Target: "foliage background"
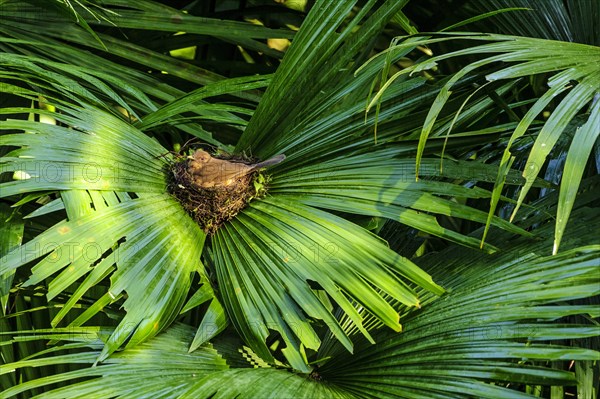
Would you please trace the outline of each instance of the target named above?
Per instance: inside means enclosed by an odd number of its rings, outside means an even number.
[[[1,166],[0,291],[3,306],[0,380],[4,397],[408,397],[412,398],[501,397],[597,397],[599,368],[598,187],[600,115],[600,27],[600,6],[594,1],[469,0],[296,2],[244,1],[57,1],[0,1]],[[257,200],[213,236],[207,238],[166,191],[165,166],[191,137],[213,149],[248,153],[263,158],[285,152],[287,161],[270,170],[269,197]]]

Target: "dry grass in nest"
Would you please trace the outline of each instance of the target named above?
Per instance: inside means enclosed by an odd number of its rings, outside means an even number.
[[[236,216],[248,203],[251,199],[265,195],[266,188],[263,183],[256,186],[253,182],[263,180],[263,176],[256,171],[240,178],[231,186],[206,188],[198,186],[194,183],[192,174],[188,170],[189,161],[186,157],[178,156],[173,163],[168,166],[168,190],[182,205],[188,213],[200,226],[208,234],[212,234],[224,223]],[[229,156],[222,159],[232,159],[248,161],[249,160]]]

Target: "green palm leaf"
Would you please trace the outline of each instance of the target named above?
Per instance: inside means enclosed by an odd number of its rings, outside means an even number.
[[[429,272],[440,275],[450,292],[440,298],[427,292],[423,296],[424,309],[408,309],[403,316],[405,329],[401,335],[385,329],[375,329],[376,345],[364,340],[358,343],[352,356],[336,339],[316,354],[320,366],[309,375],[294,373],[270,367],[237,341],[223,336],[191,353],[186,350],[193,337],[193,328],[178,324],[147,342],[115,354],[98,366],[71,371],[34,380],[4,392],[5,396],[79,377],[88,379],[45,392],[47,398],[93,395],[98,398],[155,396],[164,398],[307,397],[374,398],[378,397],[457,398],[477,397],[488,398],[526,398],[532,396],[515,389],[522,384],[553,386],[574,385],[578,383],[573,372],[553,367],[549,361],[599,361],[600,352],[564,344],[565,340],[575,341],[600,335],[600,328],[590,319],[600,315],[597,307],[577,301],[599,295],[600,278],[597,272],[600,245],[587,245],[586,230],[599,227],[598,209],[578,206],[563,242],[565,250],[558,256],[544,256],[551,246],[551,241],[519,238],[512,242],[511,249],[492,255],[485,255],[456,246],[425,258],[422,263]],[[17,339],[23,342],[44,339],[64,339],[67,343],[30,359],[6,365],[6,370],[72,363],[92,365],[102,348],[101,338],[111,335],[111,331],[88,328],[80,330],[23,331]],[[552,238],[553,226],[539,213],[525,223],[545,223],[538,231],[541,238]],[[500,232],[492,237],[493,243],[500,246],[514,235]],[[537,207],[546,208],[557,200],[556,196],[537,203]],[[582,315],[592,322],[575,322],[570,319],[574,315]],[[142,383],[138,377],[141,373],[158,378]]]
[[[491,195],[486,189],[469,188],[434,180],[432,178],[448,175],[459,179],[467,167],[471,176],[462,176],[465,180],[476,176],[478,180],[488,180],[495,169],[486,165],[463,162],[447,163],[443,174],[439,167],[439,161],[429,159],[423,160],[422,174],[432,179],[414,182],[415,170],[414,163],[410,160],[393,159],[388,151],[374,151],[367,154],[355,156],[347,156],[322,162],[317,165],[306,166],[283,173],[278,181],[273,183],[271,193],[299,202],[326,209],[394,219],[427,233],[454,241],[468,246],[477,247],[480,241],[475,238],[462,235],[441,227],[436,219],[419,212],[431,212],[485,223],[487,214],[442,197],[487,198]],[[529,233],[499,218],[494,218],[493,223],[505,229],[524,234]],[[513,173],[510,180],[514,182],[519,180]],[[493,246],[486,246],[487,251],[493,251]]]
[[[356,3],[355,1],[317,2],[305,20],[303,27],[297,35],[256,111],[255,115],[237,144],[239,150],[251,148],[261,151],[260,155],[267,155],[275,148],[286,149],[285,140],[295,136],[300,128],[319,112],[323,112],[330,101],[337,99],[348,93],[340,90],[339,86],[344,84],[353,71],[353,64],[364,57],[364,46],[368,45],[407,1],[386,1],[380,7],[376,6],[377,1],[369,0],[351,20],[344,24],[345,19]],[[330,87],[332,91],[324,92],[322,87]],[[277,140],[267,139],[274,136]]]
[[[465,4],[464,11],[477,14],[488,11],[496,10],[506,7],[522,7],[524,11],[520,12],[494,16],[482,30],[486,31],[490,22],[502,32],[500,33],[541,38],[545,39],[584,43],[592,45],[600,43],[600,31],[595,23],[600,15],[600,4],[593,2],[583,2],[575,0],[549,0],[542,2],[534,0],[492,0],[486,1],[476,0]]]
[[[599,280],[597,263],[600,247],[593,245],[566,250],[559,256],[539,256],[550,248],[548,243],[533,244],[526,240],[519,240],[512,250],[482,258],[472,252],[459,253],[452,248],[427,258],[426,270],[444,277],[443,282],[450,292],[444,299],[424,300],[424,309],[404,315],[405,330],[401,335],[391,336],[382,330],[376,346],[365,343],[357,346],[352,357],[335,348],[320,355],[334,358],[318,370],[325,378],[360,397],[422,397],[449,398],[476,397],[489,398],[508,397],[523,398],[532,396],[503,387],[504,382],[515,384],[576,385],[574,373],[546,368],[547,360],[598,361],[600,352],[561,344],[565,340],[574,340],[600,335],[597,323],[560,323],[555,320],[578,314],[598,318],[598,307],[581,304],[573,300],[599,295]],[[588,224],[580,220],[565,236],[565,247],[579,244]],[[547,225],[539,234],[551,238],[552,226]],[[593,213],[597,225],[597,210],[582,209],[576,215]]]
[[[83,294],[108,274],[116,263],[110,291],[97,302],[97,306],[74,321],[74,325],[80,325],[106,304],[119,298],[124,291],[128,294],[123,305],[128,313],[103,352],[103,358],[117,349],[129,338],[128,345],[133,345],[158,332],[172,321],[181,307],[191,283],[190,276],[194,271],[204,274],[199,261],[204,235],[172,197],[166,194],[164,148],[128,124],[111,115],[95,109],[72,107],[67,114],[55,115],[59,121],[74,126],[78,130],[30,121],[10,120],[3,124],[4,129],[24,130],[29,134],[8,134],[0,136],[0,144],[8,146],[24,146],[2,157],[3,170],[17,173],[22,179],[0,184],[2,197],[43,190],[100,190],[106,194],[91,194],[95,210],[81,217],[70,217],[1,259],[3,273],[10,272],[32,260],[45,256],[32,270],[33,274],[26,284],[36,284],[56,273],[61,272],[49,285],[48,298],[52,299],[86,274],[91,272],[64,309],[54,319],[55,326]],[[313,260],[301,266],[310,265],[311,272],[293,277],[299,281],[274,286],[302,285],[305,296],[312,296],[306,278],[322,284],[347,312],[356,313],[352,303],[336,292],[342,288],[395,330],[399,330],[398,315],[373,288],[375,283],[409,306],[418,305],[417,297],[397,278],[397,273],[404,274],[409,280],[441,294],[442,289],[410,262],[400,259],[379,243],[380,251],[388,254],[372,262],[372,251],[363,251],[358,264],[373,264],[374,270],[363,267],[359,274],[338,272],[333,279],[326,279],[315,272],[322,259]],[[334,216],[306,207],[304,224],[311,224],[320,231],[316,237],[306,237],[301,231],[302,223],[294,222],[283,237],[267,228],[268,235],[256,238],[263,245],[293,238],[307,251],[316,245],[321,248],[340,247],[341,262],[349,263],[358,254],[346,244],[348,229],[367,242],[367,233],[349,224],[344,231],[329,219]],[[264,318],[281,332],[293,325],[300,329],[288,336],[288,358],[298,369],[307,369],[299,357],[300,347],[293,336],[301,336],[306,347],[318,350],[318,340],[308,341],[309,321],[292,305],[293,312],[285,308],[283,313],[294,319],[280,319],[280,310],[273,308]],[[236,266],[234,246],[242,244],[241,251],[245,254],[252,241],[220,235],[215,238],[215,252],[223,251],[229,262],[215,264],[218,275]],[[236,325],[242,329],[254,320],[251,312],[230,303],[229,314],[235,316]],[[260,349],[261,356],[270,357],[263,344],[266,334],[255,331],[245,337]],[[310,315],[325,320],[334,328],[336,323],[329,310],[315,303],[318,310],[308,310]],[[79,216],[80,212],[69,212],[71,208],[78,209],[82,198],[66,195],[62,198],[69,216]],[[271,220],[278,218],[282,203],[264,201]],[[121,192],[135,191],[137,199],[122,193],[111,206],[106,198],[112,191]],[[283,221],[296,219],[288,203],[280,216]],[[219,284],[224,291],[231,279],[222,277]],[[338,334],[350,350],[352,345],[343,334]],[[3,109],[4,113],[13,113],[21,109]],[[263,285],[260,279],[252,284],[256,287]],[[91,245],[94,249],[93,256],[87,256]],[[353,319],[361,329],[360,317]],[[335,227],[336,237],[328,237]],[[109,257],[102,257],[108,251],[113,251]],[[125,243],[113,248],[124,238]],[[344,219],[336,218],[338,225]]]
[[[494,213],[512,155],[511,147],[516,140],[523,136],[551,101],[561,94],[566,93],[543,126],[529,155],[523,175],[526,180],[513,213],[513,219],[540,171],[548,155],[569,123],[588,106],[594,104],[600,94],[600,73],[597,66],[600,61],[600,49],[596,46],[514,36],[473,34],[466,33],[445,35],[431,39],[423,39],[392,47],[389,51],[401,51],[416,44],[424,45],[451,40],[469,40],[491,42],[444,54],[400,71],[387,82],[371,102],[375,104],[389,85],[400,76],[430,68],[438,62],[458,56],[488,54],[494,55],[471,63],[456,74],[444,85],[428,115],[422,131],[417,158],[417,168],[419,167],[427,138],[432,134],[439,135],[440,131],[434,132],[434,123],[451,94],[451,87],[470,72],[502,62],[512,64],[486,75],[486,79],[491,82],[507,79],[516,79],[537,74],[551,73],[548,83],[549,88],[531,107],[514,130],[499,166],[499,173],[489,214],[488,225]],[[557,253],[585,164],[584,158],[576,162],[571,155],[569,165],[572,180],[563,180],[561,188],[565,193],[559,209],[561,216],[557,221],[553,252]],[[590,127],[598,117],[598,107],[590,106],[587,127],[582,126],[580,135],[573,143],[575,152],[589,157],[589,145],[598,135],[598,129],[590,131]]]
[[[565,359],[596,360],[598,352],[544,341],[598,336],[598,329],[582,322],[551,322],[575,315],[597,317],[597,309],[570,301],[598,295],[594,264],[600,248],[576,241],[585,231],[582,223],[567,231],[562,245],[570,249],[555,258],[541,256],[548,246],[521,238],[516,248],[490,256],[463,248],[479,246],[481,231],[449,229],[443,219],[470,221],[504,231],[503,238],[533,235],[525,230],[546,219],[538,214],[517,226],[471,206],[475,200],[489,198],[495,208],[504,184],[525,184],[519,206],[538,175],[526,172],[525,180],[511,171],[513,142],[529,128],[553,95],[568,94],[542,129],[538,140],[556,140],[564,124],[582,121],[565,166],[566,176],[578,181],[597,134],[599,107],[594,98],[596,47],[567,47],[570,58],[592,54],[585,63],[571,64],[567,56],[549,64],[540,59],[564,43],[495,35],[458,36],[491,43],[436,58],[492,52],[499,54],[472,65],[449,80],[435,83],[405,74],[426,69],[433,63],[412,66],[384,85],[371,104],[380,101],[376,115],[364,115],[365,102],[379,82],[381,65],[397,62],[418,46],[453,37],[414,38],[388,51],[384,62],[370,62],[354,77],[390,22],[415,31],[400,10],[408,1],[317,1],[297,33],[242,22],[195,16],[192,4],[186,12],[147,0],[132,4],[119,0],[85,2],[58,2],[63,9],[40,17],[42,1],[0,3],[0,90],[7,98],[39,102],[41,110],[25,105],[1,108],[0,143],[0,197],[27,215],[26,243],[7,253],[21,238],[5,231],[23,228],[20,216],[0,228],[0,266],[2,305],[13,307],[0,322],[12,341],[0,340],[6,396],[20,393],[45,397],[374,397],[378,396],[431,397],[523,397],[503,383],[567,385],[577,381],[571,372],[549,369],[544,362]],[[268,170],[268,196],[255,200],[209,238],[167,191],[168,169],[173,158],[166,148],[184,143],[183,133],[216,147],[267,156],[285,152],[286,161]],[[490,79],[508,81],[494,90],[507,99],[518,86],[511,80],[537,72],[555,73],[550,87],[521,121],[488,127],[501,112],[492,99],[470,92],[468,70],[506,59],[515,63],[489,74]],[[226,78],[200,67],[201,61],[179,61],[165,54],[201,36],[211,36],[268,58],[262,69],[248,64],[249,77]],[[362,216],[395,220],[429,235],[462,244],[432,257],[419,258],[427,273],[364,227]],[[465,160],[474,140],[483,145],[516,128],[497,175],[495,166]],[[578,186],[564,179],[557,213],[562,235]],[[279,66],[280,53],[258,39],[289,37],[294,41]],[[450,149],[457,156],[440,167],[437,152]],[[500,239],[483,247],[488,254],[504,247]],[[440,134],[460,127],[446,147]],[[545,149],[533,148],[534,162],[543,163]],[[492,193],[474,183],[499,181]],[[234,339],[229,323],[251,349]],[[535,44],[541,47],[535,55],[525,50]],[[438,99],[428,116],[423,107]],[[12,345],[23,355],[14,359]],[[172,324],[177,318],[193,325]],[[569,78],[580,82],[571,89]],[[549,237],[547,225],[540,237]]]
[[[13,151],[3,158],[3,170],[19,173],[23,179],[1,184],[3,196],[42,190],[104,190],[124,192],[134,190],[139,198],[131,199],[126,194],[112,206],[104,207],[104,196],[97,198],[94,212],[81,218],[72,218],[54,227],[3,259],[3,271],[11,271],[33,259],[47,255],[33,270],[33,275],[26,284],[36,284],[57,272],[66,269],[49,285],[48,298],[52,299],[89,271],[94,262],[100,262],[53,321],[56,325],[81,296],[110,272],[113,264],[117,265],[110,291],[98,301],[96,311],[125,292],[129,295],[123,306],[129,311],[103,353],[103,357],[117,349],[135,331],[128,344],[133,345],[161,330],[177,313],[190,286],[190,273],[201,267],[194,262],[202,248],[202,235],[172,198],[165,194],[163,148],[127,124],[116,118],[92,108],[74,109],[70,112],[77,116],[59,115],[58,120],[77,127],[77,131],[59,126],[19,120],[6,121],[4,129],[22,129],[30,134],[4,134],[0,139],[2,145],[25,145],[21,149]],[[333,295],[340,285],[350,290],[350,294],[362,301],[389,325],[399,331],[398,315],[369,285],[359,284],[360,292],[350,288],[361,280],[352,274],[324,282],[314,271],[309,278],[324,284]],[[388,273],[377,276],[375,269],[369,278],[372,283],[384,284],[385,278],[391,279],[388,291],[392,292],[407,305],[417,305],[417,299]],[[440,288],[408,261],[404,261],[410,279],[441,293]],[[127,241],[119,247],[124,259],[118,259],[120,251],[102,260],[101,255],[114,247],[122,238]],[[297,344],[289,352],[296,368],[306,367],[297,358],[300,349]],[[238,325],[248,324],[251,312],[230,311],[238,316]],[[311,314],[335,323],[330,313],[321,306],[321,312]],[[348,312],[354,312],[352,305],[342,296],[335,295]],[[295,325],[308,328],[308,320],[298,313]],[[381,261],[389,267],[397,263],[397,257],[389,256]],[[73,323],[78,326],[94,314],[87,312]],[[77,243],[74,254],[62,250],[68,243]],[[146,302],[144,290],[156,285],[156,290]],[[280,320],[276,310],[268,318],[284,324],[291,322]],[[63,201],[67,210],[73,205],[66,194]],[[87,257],[89,246],[94,244],[94,257]],[[301,244],[308,248],[315,243],[300,239]],[[305,345],[316,350],[319,344],[314,341]],[[267,242],[279,241],[279,236],[267,237]],[[257,345],[265,339],[264,334],[259,341],[248,339]],[[318,245],[336,245],[335,242],[323,242]],[[5,109],[6,114],[21,110]],[[338,241],[345,236],[338,230]],[[174,243],[181,243],[177,250],[173,249]],[[225,286],[229,280],[222,280],[220,285]],[[50,243],[61,243],[57,249]],[[268,352],[262,351],[262,356],[269,357]],[[143,218],[146,212],[154,217]],[[350,349],[351,344],[341,335]],[[104,233],[100,236],[97,232],[100,228]],[[300,331],[293,334],[305,336]],[[231,247],[222,243],[221,248]]]
[[[354,88],[367,95],[370,81],[378,68],[353,81],[353,64],[365,57],[363,47],[377,35],[403,3],[389,2],[379,8],[372,0],[351,20],[345,19],[355,1],[333,3],[323,2],[314,8],[273,79],[253,77],[219,81],[173,100],[158,109],[148,95],[153,94],[152,81],[143,80],[143,93],[130,108],[125,99],[131,97],[139,74],[126,72],[115,79],[97,73],[89,63],[74,67],[36,57],[5,54],[4,62],[15,72],[7,76],[41,89],[62,113],[34,111],[42,116],[52,116],[67,127],[20,120],[3,121],[2,128],[28,133],[0,135],[0,145],[21,147],[2,158],[2,168],[22,179],[0,184],[2,197],[48,190],[61,192],[68,218],[42,233],[15,252],[1,259],[3,273],[14,270],[42,256],[27,284],[37,284],[59,272],[48,287],[48,299],[55,298],[78,280],[86,277],[52,322],[56,326],[89,290],[110,275],[110,289],[71,324],[80,326],[113,301],[121,300],[127,313],[102,353],[102,359],[125,343],[130,347],[164,329],[179,314],[191,286],[192,273],[199,272],[202,285],[186,309],[210,300],[209,308],[199,326],[192,350],[226,326],[225,312],[208,287],[209,278],[200,263],[204,235],[165,190],[166,148],[116,116],[112,105],[102,105],[109,113],[91,105],[110,99],[140,116],[137,126],[146,129],[158,126],[180,127],[181,116],[191,111],[204,118],[245,126],[245,120],[234,115],[240,107],[203,102],[209,97],[269,86],[238,145],[264,155],[290,149],[288,161],[273,169],[273,197],[255,202],[212,238],[205,262],[216,275],[220,300],[231,320],[254,350],[267,360],[273,360],[265,342],[271,330],[279,332],[287,345],[283,352],[294,368],[308,370],[303,351],[319,349],[320,340],[311,324],[316,318],[330,328],[349,351],[353,344],[336,319],[331,305],[322,293],[329,295],[365,336],[369,335],[356,308],[362,307],[396,332],[401,329],[397,311],[390,304],[394,299],[409,307],[420,304],[409,282],[438,294],[444,290],[410,261],[400,257],[364,229],[321,209],[392,218],[429,233],[474,247],[476,240],[441,227],[426,211],[483,222],[485,214],[442,197],[478,198],[489,196],[487,191],[436,181],[408,183],[404,180],[408,163],[392,160],[397,147],[368,156],[349,156],[370,151],[371,138],[361,134],[348,141],[343,129],[333,135],[323,127],[313,127],[327,117],[327,105],[341,99],[351,107],[337,117],[351,119],[351,129],[358,126],[365,98],[346,95]],[[329,166],[334,178],[314,188],[309,180],[315,169],[305,165],[330,153],[336,153]],[[459,166],[447,168],[445,174],[432,169],[431,177],[451,176],[463,180],[488,180],[489,171],[474,166],[466,177]],[[302,252],[292,272],[281,249],[298,247]],[[416,90],[410,104],[422,99],[423,80],[408,81],[402,90]],[[37,92],[6,84],[4,91],[35,100]],[[319,85],[332,80],[330,98],[322,102]],[[73,258],[58,250],[72,241],[79,244]],[[520,233],[526,233],[495,217],[492,224]],[[24,46],[27,29],[21,30],[21,36],[6,43]],[[2,114],[35,112],[29,109],[4,108]],[[95,255],[88,260],[84,247],[97,244]],[[58,207],[53,202],[37,211],[38,216]],[[309,85],[302,84],[307,74],[317,79]],[[110,87],[118,83],[127,85],[118,92]],[[26,259],[19,254],[33,250],[33,256]],[[209,135],[199,135],[209,141],[222,145]],[[48,46],[33,40],[29,46]],[[16,71],[26,69],[28,73],[19,77]],[[265,142],[267,131],[273,139]],[[179,94],[167,87],[168,94]]]
[[[3,222],[0,228],[0,254],[2,257],[17,246],[21,245],[23,237],[24,224],[22,219],[15,211],[11,209],[5,204],[0,204],[0,219]],[[6,310],[8,303],[9,292],[13,282],[14,272],[12,271],[0,276],[0,305],[2,308],[2,313],[6,315]]]
[[[1,159],[3,170],[20,173],[28,178],[0,184],[0,193],[3,197],[42,190],[103,190],[99,192],[82,192],[80,197],[68,191],[63,194],[63,201],[69,217],[5,256],[0,260],[1,274],[8,273],[33,260],[43,258],[32,269],[32,275],[25,285],[36,284],[60,272],[49,282],[47,297],[53,299],[83,276],[88,275],[52,323],[56,325],[84,294],[111,273],[111,289],[98,301],[98,311],[106,304],[119,299],[127,292],[123,306],[128,312],[105,349],[103,357],[107,356],[129,339],[128,345],[133,345],[159,332],[177,316],[190,287],[193,273],[205,274],[199,261],[205,236],[174,199],[164,192],[166,188],[163,169],[166,162],[159,157],[166,151],[160,145],[129,125],[106,113],[90,108],[72,110],[72,116],[62,114],[58,119],[77,127],[78,131],[54,125],[15,120],[4,122],[1,128],[26,130],[28,134],[8,134],[0,136],[0,145],[24,145]],[[79,326],[92,316],[93,312],[81,316],[72,323]],[[126,193],[131,190],[137,191],[137,198],[132,198]]]
[[[242,335],[263,358],[270,359],[271,355],[264,343],[271,329],[279,331],[288,346],[285,353],[296,368],[307,369],[293,355],[300,352],[300,343],[313,350],[319,349],[320,340],[304,315],[323,320],[348,350],[352,351],[352,343],[346,336],[326,305],[305,281],[316,281],[348,315],[363,334],[369,336],[355,307],[354,302],[362,305],[388,326],[397,331],[401,330],[397,312],[381,296],[375,286],[407,306],[416,306],[419,302],[413,291],[399,279],[399,275],[437,293],[444,291],[411,262],[400,257],[363,229],[331,214],[292,202],[279,200],[275,197],[254,204],[233,223],[217,233],[215,240],[215,265],[219,286],[223,291],[224,301],[228,301],[233,321]],[[287,286],[287,292],[282,292],[278,287]],[[227,240],[237,246],[226,246]]]

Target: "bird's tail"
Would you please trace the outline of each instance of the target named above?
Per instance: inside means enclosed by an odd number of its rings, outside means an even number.
[[[280,163],[286,158],[284,154],[279,154],[267,160],[258,163],[253,166],[252,170],[257,170],[266,167],[275,165]]]

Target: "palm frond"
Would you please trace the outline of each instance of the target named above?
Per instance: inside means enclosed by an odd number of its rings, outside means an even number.
[[[487,218],[486,213],[444,198],[489,198],[490,194],[487,190],[466,187],[433,179],[451,175],[455,179],[490,181],[496,169],[487,165],[470,162],[448,162],[443,172],[439,169],[439,161],[432,159],[423,160],[422,175],[430,179],[415,182],[415,166],[412,160],[393,159],[389,151],[373,151],[367,154],[347,156],[292,170],[282,173],[277,181],[273,183],[272,193],[294,201],[321,208],[364,215],[377,216],[393,219],[424,232],[475,248],[479,246],[479,240],[473,237],[468,237],[440,226],[436,219],[430,213],[445,215],[485,223]],[[527,235],[527,232],[499,218],[495,218],[493,223],[507,230]],[[512,174],[510,181],[514,183],[519,181],[518,175]],[[494,251],[493,246],[485,246],[486,251]],[[468,177],[463,171],[469,170]]]
[[[346,25],[342,25],[356,1],[318,2],[304,21],[304,29],[300,30],[257,109],[255,115],[237,145],[238,151],[251,148],[265,156],[274,148],[284,149],[283,141],[296,134],[299,124],[306,121],[319,109],[322,113],[324,105],[342,94],[337,87],[351,75],[356,61],[364,58],[365,46],[372,42],[394,15],[407,1],[387,1],[377,8],[376,1],[368,0]],[[330,92],[324,92],[322,87],[330,87]],[[276,137],[275,141],[266,137]]]
[[[8,252],[21,244],[23,237],[24,223],[22,218],[15,210],[10,208],[7,204],[0,203],[0,220],[2,220],[2,224],[0,228],[0,256],[5,256]],[[2,309],[2,314],[5,315],[8,302],[9,292],[12,286],[14,271],[11,271],[4,274],[0,274],[0,305]]]
[[[359,68],[399,28],[417,33],[401,9],[408,1],[317,1],[308,15],[256,2],[227,2],[219,12],[212,2],[180,2],[181,10],[152,0],[58,0],[29,2],[0,1],[0,116],[0,218],[0,277],[0,298],[7,311],[0,321],[1,396],[40,397],[415,397],[525,397],[523,384],[551,387],[554,397],[567,385],[580,384],[579,392],[591,391],[599,347],[584,340],[597,336],[598,258],[600,248],[588,239],[600,220],[597,205],[596,183],[584,180],[585,191],[576,192],[600,124],[596,46],[510,36],[469,34],[411,36]],[[253,199],[209,238],[167,191],[172,154],[190,137],[200,138],[202,145],[262,158],[285,152],[285,161],[261,173],[268,195]],[[538,133],[538,138],[528,163],[541,169],[550,147],[567,149],[568,134],[574,134],[559,195],[532,170],[522,177],[511,167],[521,163],[523,136]],[[382,238],[381,218],[404,223],[402,237],[420,235],[407,255],[449,245],[433,237],[457,243],[441,253],[407,260]],[[567,0],[564,7],[553,1],[542,7],[567,37],[582,37],[573,21],[583,17],[583,7]],[[482,57],[456,74],[435,81],[429,67],[462,56]],[[430,43],[455,44],[461,39],[477,45],[412,65]],[[494,215],[499,200],[515,203],[510,190],[524,183],[514,224]],[[549,89],[538,98],[521,98],[531,74],[550,75]],[[555,240],[564,252],[549,258],[550,213],[558,214]],[[293,40],[285,55],[263,41],[274,37]],[[542,187],[543,201],[526,205],[525,196],[530,187]],[[494,230],[483,251],[474,251],[485,232],[478,224]],[[256,23],[242,22],[271,10],[273,15]],[[547,122],[538,116],[556,102]],[[574,358],[576,374],[560,362]],[[186,46],[193,55],[179,58],[176,52]],[[364,115],[369,102],[377,111]],[[494,18],[527,12],[497,13]],[[493,210],[480,210],[489,199]]]
[[[329,359],[318,370],[324,379],[360,397],[420,397],[451,398],[474,397],[490,398],[531,396],[511,389],[521,384],[562,385],[577,385],[573,371],[553,369],[550,362],[573,361],[577,364],[600,359],[600,352],[578,347],[570,342],[600,335],[600,330],[593,318],[598,317],[598,307],[576,301],[599,295],[599,280],[597,263],[600,247],[596,245],[581,246],[589,220],[593,220],[597,229],[598,209],[581,208],[576,216],[585,216],[588,220],[576,218],[565,237],[564,245],[567,249],[558,256],[540,256],[551,247],[549,241],[534,243],[523,237],[507,251],[483,257],[471,251],[457,251],[453,248],[425,258],[422,263],[429,273],[445,277],[440,280],[450,291],[442,298],[424,301],[423,309],[410,311],[403,317],[405,329],[401,335],[392,336],[383,330],[376,335],[378,344],[374,345],[364,342],[356,347],[352,356],[332,347],[319,355]],[[548,224],[538,231],[541,237],[552,237],[553,225]],[[572,322],[571,315],[582,315],[587,322]]]
[[[174,199],[166,193],[163,155],[166,151],[159,144],[128,124],[111,115],[92,108],[72,108],[69,114],[55,115],[60,121],[75,126],[77,130],[42,123],[18,120],[4,121],[2,129],[26,130],[29,134],[7,134],[0,136],[0,145],[22,146],[1,159],[3,170],[21,174],[22,179],[0,184],[0,194],[4,197],[43,190],[89,190],[72,192],[67,191],[61,196],[69,217],[5,256],[0,260],[2,276],[36,259],[43,258],[32,269],[32,274],[25,285],[37,284],[59,272],[49,283],[47,297],[53,299],[83,276],[87,277],[52,322],[55,326],[84,294],[109,274],[112,280],[110,289],[98,302],[97,313],[104,305],[119,299],[127,292],[123,306],[128,311],[102,355],[107,356],[129,339],[128,345],[133,345],[159,332],[177,316],[190,289],[192,275],[197,272],[204,276],[204,270],[199,261],[205,236]],[[95,313],[91,312],[78,317],[72,324],[81,325]],[[136,193],[136,199],[127,194],[133,189]]]
[[[492,27],[496,29],[495,33],[499,33],[542,38],[551,40],[572,41],[597,46],[600,42],[600,30],[595,22],[600,18],[600,5],[596,2],[583,2],[575,0],[549,0],[541,2],[533,0],[492,0],[486,1],[477,0],[466,2],[459,12],[467,14],[479,14],[484,12],[493,11],[506,7],[519,7],[523,11],[504,15],[497,15],[489,20],[487,26],[477,26],[486,29]]]
[[[156,397],[224,398],[245,397],[322,397],[359,398],[398,397],[435,398],[499,397],[524,398],[533,396],[518,390],[521,385],[563,386],[576,385],[578,381],[573,371],[557,365],[573,361],[582,367],[600,359],[600,352],[576,346],[576,342],[586,338],[600,336],[600,329],[593,319],[599,316],[598,307],[578,300],[598,296],[600,279],[597,272],[600,245],[589,245],[588,229],[598,228],[599,209],[586,207],[584,200],[575,211],[576,216],[586,215],[587,219],[574,218],[564,238],[564,250],[558,256],[545,256],[552,241],[518,238],[503,252],[483,256],[476,251],[453,246],[442,252],[425,257],[421,262],[427,271],[439,275],[450,291],[442,297],[424,293],[424,308],[410,309],[403,314],[404,332],[396,334],[386,329],[371,330],[378,342],[359,341],[351,355],[337,340],[316,354],[319,366],[308,375],[294,373],[270,367],[239,342],[223,336],[191,353],[186,350],[193,337],[193,328],[178,324],[147,342],[115,354],[97,366],[37,379],[3,392],[7,395],[38,387],[46,387],[44,397],[70,397],[76,394],[99,397],[140,397],[151,393]],[[101,338],[111,335],[111,330],[84,328],[79,330],[23,331],[17,339],[22,341],[43,339],[66,340],[65,344],[28,359],[6,365],[6,370],[34,368],[49,364],[93,364],[102,348]],[[538,231],[541,238],[552,238],[553,228],[547,216],[535,211],[525,223],[545,223]],[[50,391],[50,384],[72,380],[77,377],[88,379]],[[501,246],[513,234],[505,232],[491,238],[495,245]],[[544,198],[536,207],[556,206],[557,195]],[[139,374],[162,376],[156,382],[140,381]],[[597,182],[585,182],[586,190],[596,186]],[[582,315],[580,321],[573,321],[573,315]],[[597,201],[597,191],[590,198]],[[589,368],[588,375],[593,377],[594,371]]]
[[[372,105],[378,102],[382,94],[397,77],[430,68],[438,62],[451,58],[466,55],[495,54],[470,64],[457,73],[444,85],[428,115],[422,131],[417,158],[417,168],[419,167],[427,138],[432,134],[439,135],[440,131],[433,132],[434,123],[451,94],[451,87],[466,75],[486,66],[501,62],[512,64],[486,75],[486,79],[491,82],[499,80],[514,79],[537,74],[551,73],[548,83],[549,88],[531,107],[521,120],[512,135],[499,166],[499,173],[495,188],[497,194],[502,188],[512,155],[511,147],[516,140],[524,135],[532,123],[557,95],[565,94],[563,99],[558,103],[541,130],[530,153],[523,175],[527,181],[521,191],[512,217],[514,217],[541,170],[549,153],[567,126],[578,113],[585,112],[586,107],[590,107],[588,119],[591,124],[597,118],[598,108],[594,106],[600,96],[600,73],[597,68],[600,58],[600,48],[588,45],[514,36],[471,34],[461,34],[445,35],[431,39],[422,39],[416,43],[423,45],[450,40],[468,40],[490,42],[434,57],[423,63],[404,69],[391,78],[371,102]],[[577,191],[579,180],[563,181],[562,189],[567,193],[560,209],[562,215],[567,216],[574,200],[573,193]],[[562,234],[569,217],[557,219],[554,253],[558,251]],[[498,196],[496,195],[491,203],[488,223],[495,211]],[[394,48],[389,51],[402,51],[404,47],[416,45],[414,40]],[[573,167],[577,170],[573,176],[579,176],[586,163],[580,162]],[[597,129],[585,141],[594,141],[598,134]]]
[[[257,348],[257,353],[268,360],[271,356],[264,342],[269,335],[269,329],[279,331],[287,344],[286,355],[297,369],[307,369],[292,355],[300,353],[300,343],[313,350],[319,349],[320,341],[305,315],[322,320],[344,344],[348,350],[352,350],[352,343],[342,331],[331,311],[306,282],[316,281],[348,315],[363,334],[369,337],[355,308],[355,303],[366,308],[385,324],[399,332],[398,313],[380,295],[375,286],[407,306],[418,306],[419,300],[399,277],[404,278],[437,293],[444,291],[411,262],[398,256],[363,229],[331,214],[274,197],[254,204],[238,218],[215,236],[215,265],[219,286],[223,291],[223,299],[229,306],[232,321],[252,348]],[[286,293],[280,290],[281,285],[287,287]],[[227,246],[227,241],[238,245]]]

